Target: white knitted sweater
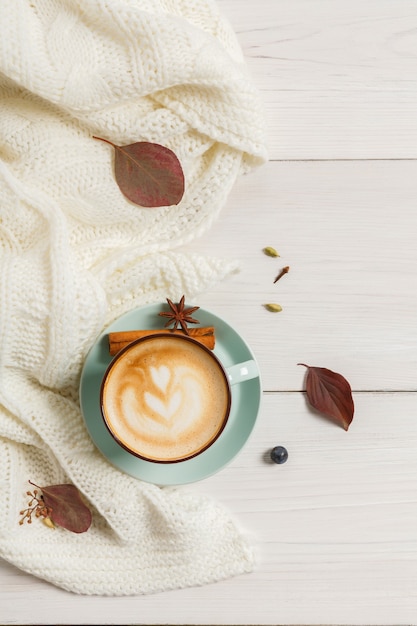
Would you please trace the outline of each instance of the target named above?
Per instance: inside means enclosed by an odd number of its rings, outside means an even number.
[[[180,246],[210,228],[238,175],[266,160],[259,96],[252,84],[233,33],[212,0],[0,0],[0,540],[0,556],[28,572],[76,593],[110,595],[140,594],[207,583],[251,570],[252,552],[225,508],[185,487],[161,488],[135,479],[117,470],[97,451],[86,430],[79,408],[78,383],[84,358],[98,334],[119,315],[141,304],[200,293],[229,273],[233,267],[219,260],[183,254]],[[125,200],[113,178],[112,149],[91,137],[98,135],[121,145],[143,140],[165,144],[177,154],[185,172],[186,190],[180,205],[146,210]],[[93,512],[93,523],[88,532],[78,535],[62,529],[51,530],[38,520],[19,527],[19,511],[26,506],[28,479],[40,485],[70,482],[78,486]]]

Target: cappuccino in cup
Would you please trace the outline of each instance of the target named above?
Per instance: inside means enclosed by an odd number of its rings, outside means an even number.
[[[179,462],[194,457],[209,447],[218,437],[226,425],[230,410],[231,398],[229,379],[221,364],[211,350],[187,336],[175,334],[155,334],[132,342],[117,355],[106,371],[101,388],[101,412],[107,428],[115,440],[131,454],[149,461],[160,463]]]

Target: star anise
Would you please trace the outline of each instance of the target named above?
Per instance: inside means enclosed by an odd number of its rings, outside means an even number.
[[[165,324],[165,327],[174,324],[172,331],[175,331],[178,327],[179,324],[186,335],[190,335],[187,326],[188,323],[200,323],[190,315],[201,307],[196,306],[186,309],[184,308],[185,302],[185,296],[183,295],[179,303],[180,304],[175,304],[167,297],[167,302],[172,312],[160,312],[159,315],[168,318],[168,320]]]

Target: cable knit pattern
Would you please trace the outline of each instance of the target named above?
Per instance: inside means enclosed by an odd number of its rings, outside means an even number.
[[[135,479],[114,468],[96,449],[87,432],[79,409],[78,386],[83,360],[98,334],[116,317],[137,306],[184,294],[189,300],[235,270],[235,263],[183,253],[180,247],[206,231],[217,216],[238,176],[266,160],[263,114],[234,33],[212,0],[2,0],[0,4],[0,485],[0,555],[18,567],[75,593],[110,595],[141,594],[208,583],[252,570],[252,552],[230,513],[210,499],[186,488],[161,488]],[[120,145],[141,141],[158,142],[172,149],[181,160],[186,180],[185,194],[179,205],[146,210],[125,200],[114,180],[112,148],[91,138],[96,134]],[[26,506],[27,479],[43,485],[72,481],[86,498],[94,515],[90,531],[79,535],[60,529],[52,531],[40,522],[18,526],[19,511]]]

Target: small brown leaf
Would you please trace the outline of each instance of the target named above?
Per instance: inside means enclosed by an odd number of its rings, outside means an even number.
[[[183,197],[184,191],[184,174],[180,163],[176,155],[168,148],[159,144],[147,142],[139,142],[124,146],[118,146],[107,140],[99,137],[92,137],[110,144],[115,150],[115,177],[121,191],[131,202],[144,207],[155,207],[177,205]]]
[[[44,504],[50,511],[49,515],[53,523],[75,533],[82,533],[88,530],[91,524],[92,518],[91,512],[82,500],[79,492],[75,486],[71,484],[60,484],[40,488],[42,491]]]
[[[320,367],[312,367],[299,362],[299,364],[307,368],[306,385],[306,393],[309,403],[318,411],[324,415],[333,419],[347,431],[354,415],[354,404],[350,384],[343,376],[328,369]]]

